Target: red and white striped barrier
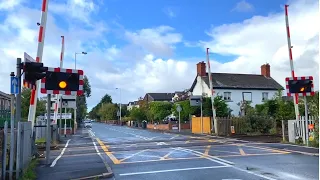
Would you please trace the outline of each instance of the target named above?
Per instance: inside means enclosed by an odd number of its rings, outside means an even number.
[[[38,44],[37,53],[36,62],[42,62],[42,60],[44,45],[45,33],[47,21],[47,16],[48,6],[49,0],[44,0],[42,1],[41,12],[41,21],[39,25],[40,26],[39,29]],[[29,107],[28,120],[32,122],[32,131],[34,125],[36,112],[38,88],[40,87],[40,81],[37,81],[36,86],[31,92],[30,105]]]

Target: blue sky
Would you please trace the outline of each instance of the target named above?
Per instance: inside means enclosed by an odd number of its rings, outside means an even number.
[[[58,66],[61,48],[61,35],[65,35],[65,45],[64,68],[74,68],[74,53],[84,51],[88,52],[86,56],[77,55],[77,67],[83,69],[88,77],[92,87],[92,95],[88,100],[88,107],[94,107],[106,93],[110,94],[116,103],[120,101],[119,92],[114,89],[118,87],[122,89],[122,103],[133,101],[147,93],[154,92],[174,92],[189,88],[196,75],[196,63],[207,60],[205,50],[208,46],[211,50],[210,57],[212,72],[245,73],[259,74],[261,65],[267,62],[271,65],[271,76],[284,86],[284,80],[290,73],[284,15],[284,4],[290,4],[289,11],[290,26],[292,37],[294,62],[297,75],[312,75],[318,79],[318,35],[320,28],[318,22],[319,11],[318,4],[315,0],[204,0],[160,0],[156,1],[140,0],[50,0],[43,58],[44,65],[53,67]],[[42,0],[14,0],[0,2],[0,41],[5,43],[0,44],[0,82],[0,91],[8,92],[8,78],[4,78],[15,68],[13,59],[23,56],[24,51],[35,58],[37,50],[38,28],[36,23],[40,21]]]
[[[265,16],[271,13],[279,12],[283,11],[283,5],[287,1],[281,0],[270,0],[266,1],[256,0],[244,0],[212,1],[204,0],[200,1],[186,0],[166,0],[156,1],[136,0],[132,1],[122,0],[109,0],[107,1],[92,1],[99,5],[99,10],[92,13],[92,20],[102,21],[107,23],[112,32],[105,35],[109,45],[114,44],[120,48],[126,45],[127,41],[123,37],[121,33],[122,29],[133,31],[165,25],[172,27],[183,36],[184,42],[178,43],[176,45],[175,53],[168,58],[179,58],[200,57],[204,56],[205,48],[198,46],[195,47],[186,45],[186,43],[191,44],[198,43],[199,40],[207,41],[211,39],[206,33],[207,30],[216,26],[220,26],[224,24],[239,23],[256,15]],[[234,60],[235,56],[228,56],[220,54],[210,54],[210,57],[214,58],[223,63]],[[69,21],[62,16],[56,14],[55,17],[58,25],[63,28],[69,28]],[[237,8],[237,3],[246,3],[250,7],[242,6]],[[58,0],[51,0],[50,3],[65,3],[64,1]],[[35,1],[30,1],[29,7],[37,7],[38,3],[30,3]],[[87,26],[83,23],[77,22],[84,28]],[[100,44],[100,48],[104,48],[106,44]],[[89,29],[95,28],[93,27],[86,27]],[[49,5],[50,12],[50,4]]]

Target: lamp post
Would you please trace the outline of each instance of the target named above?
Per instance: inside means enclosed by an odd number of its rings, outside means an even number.
[[[77,61],[76,60],[77,54],[81,54],[86,55],[88,53],[86,52],[75,52],[75,68],[76,70],[76,65]]]
[[[86,52],[82,51],[84,52],[75,52],[75,68],[76,70],[77,59],[76,61],[77,54],[87,55],[86,54],[88,53]],[[77,115],[77,106],[76,107],[74,110],[74,125],[76,123]],[[76,104],[77,105],[77,100],[75,96],[75,100]]]
[[[119,114],[120,126],[121,124],[121,104],[122,106],[121,101],[121,89],[120,88],[116,88],[118,91],[119,89],[120,95],[119,108]]]

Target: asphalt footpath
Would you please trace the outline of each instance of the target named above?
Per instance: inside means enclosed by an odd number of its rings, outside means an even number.
[[[111,169],[104,159],[101,156],[96,144],[89,135],[88,130],[84,129],[78,129],[75,135],[68,137],[63,139],[61,144],[59,144],[59,150],[52,150],[50,153],[50,158],[51,162],[49,166],[45,164],[45,159],[40,159],[38,167],[36,169],[37,179],[42,180],[65,180],[76,179],[78,180],[87,179],[108,178],[113,176]]]

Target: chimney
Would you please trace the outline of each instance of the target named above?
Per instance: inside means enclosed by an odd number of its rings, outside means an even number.
[[[261,67],[261,75],[265,76],[266,77],[271,77],[270,72],[270,66],[267,62],[265,65],[264,63]]]
[[[204,61],[200,62],[197,64],[197,75],[202,76],[200,77],[206,76],[206,63],[205,65]]]

